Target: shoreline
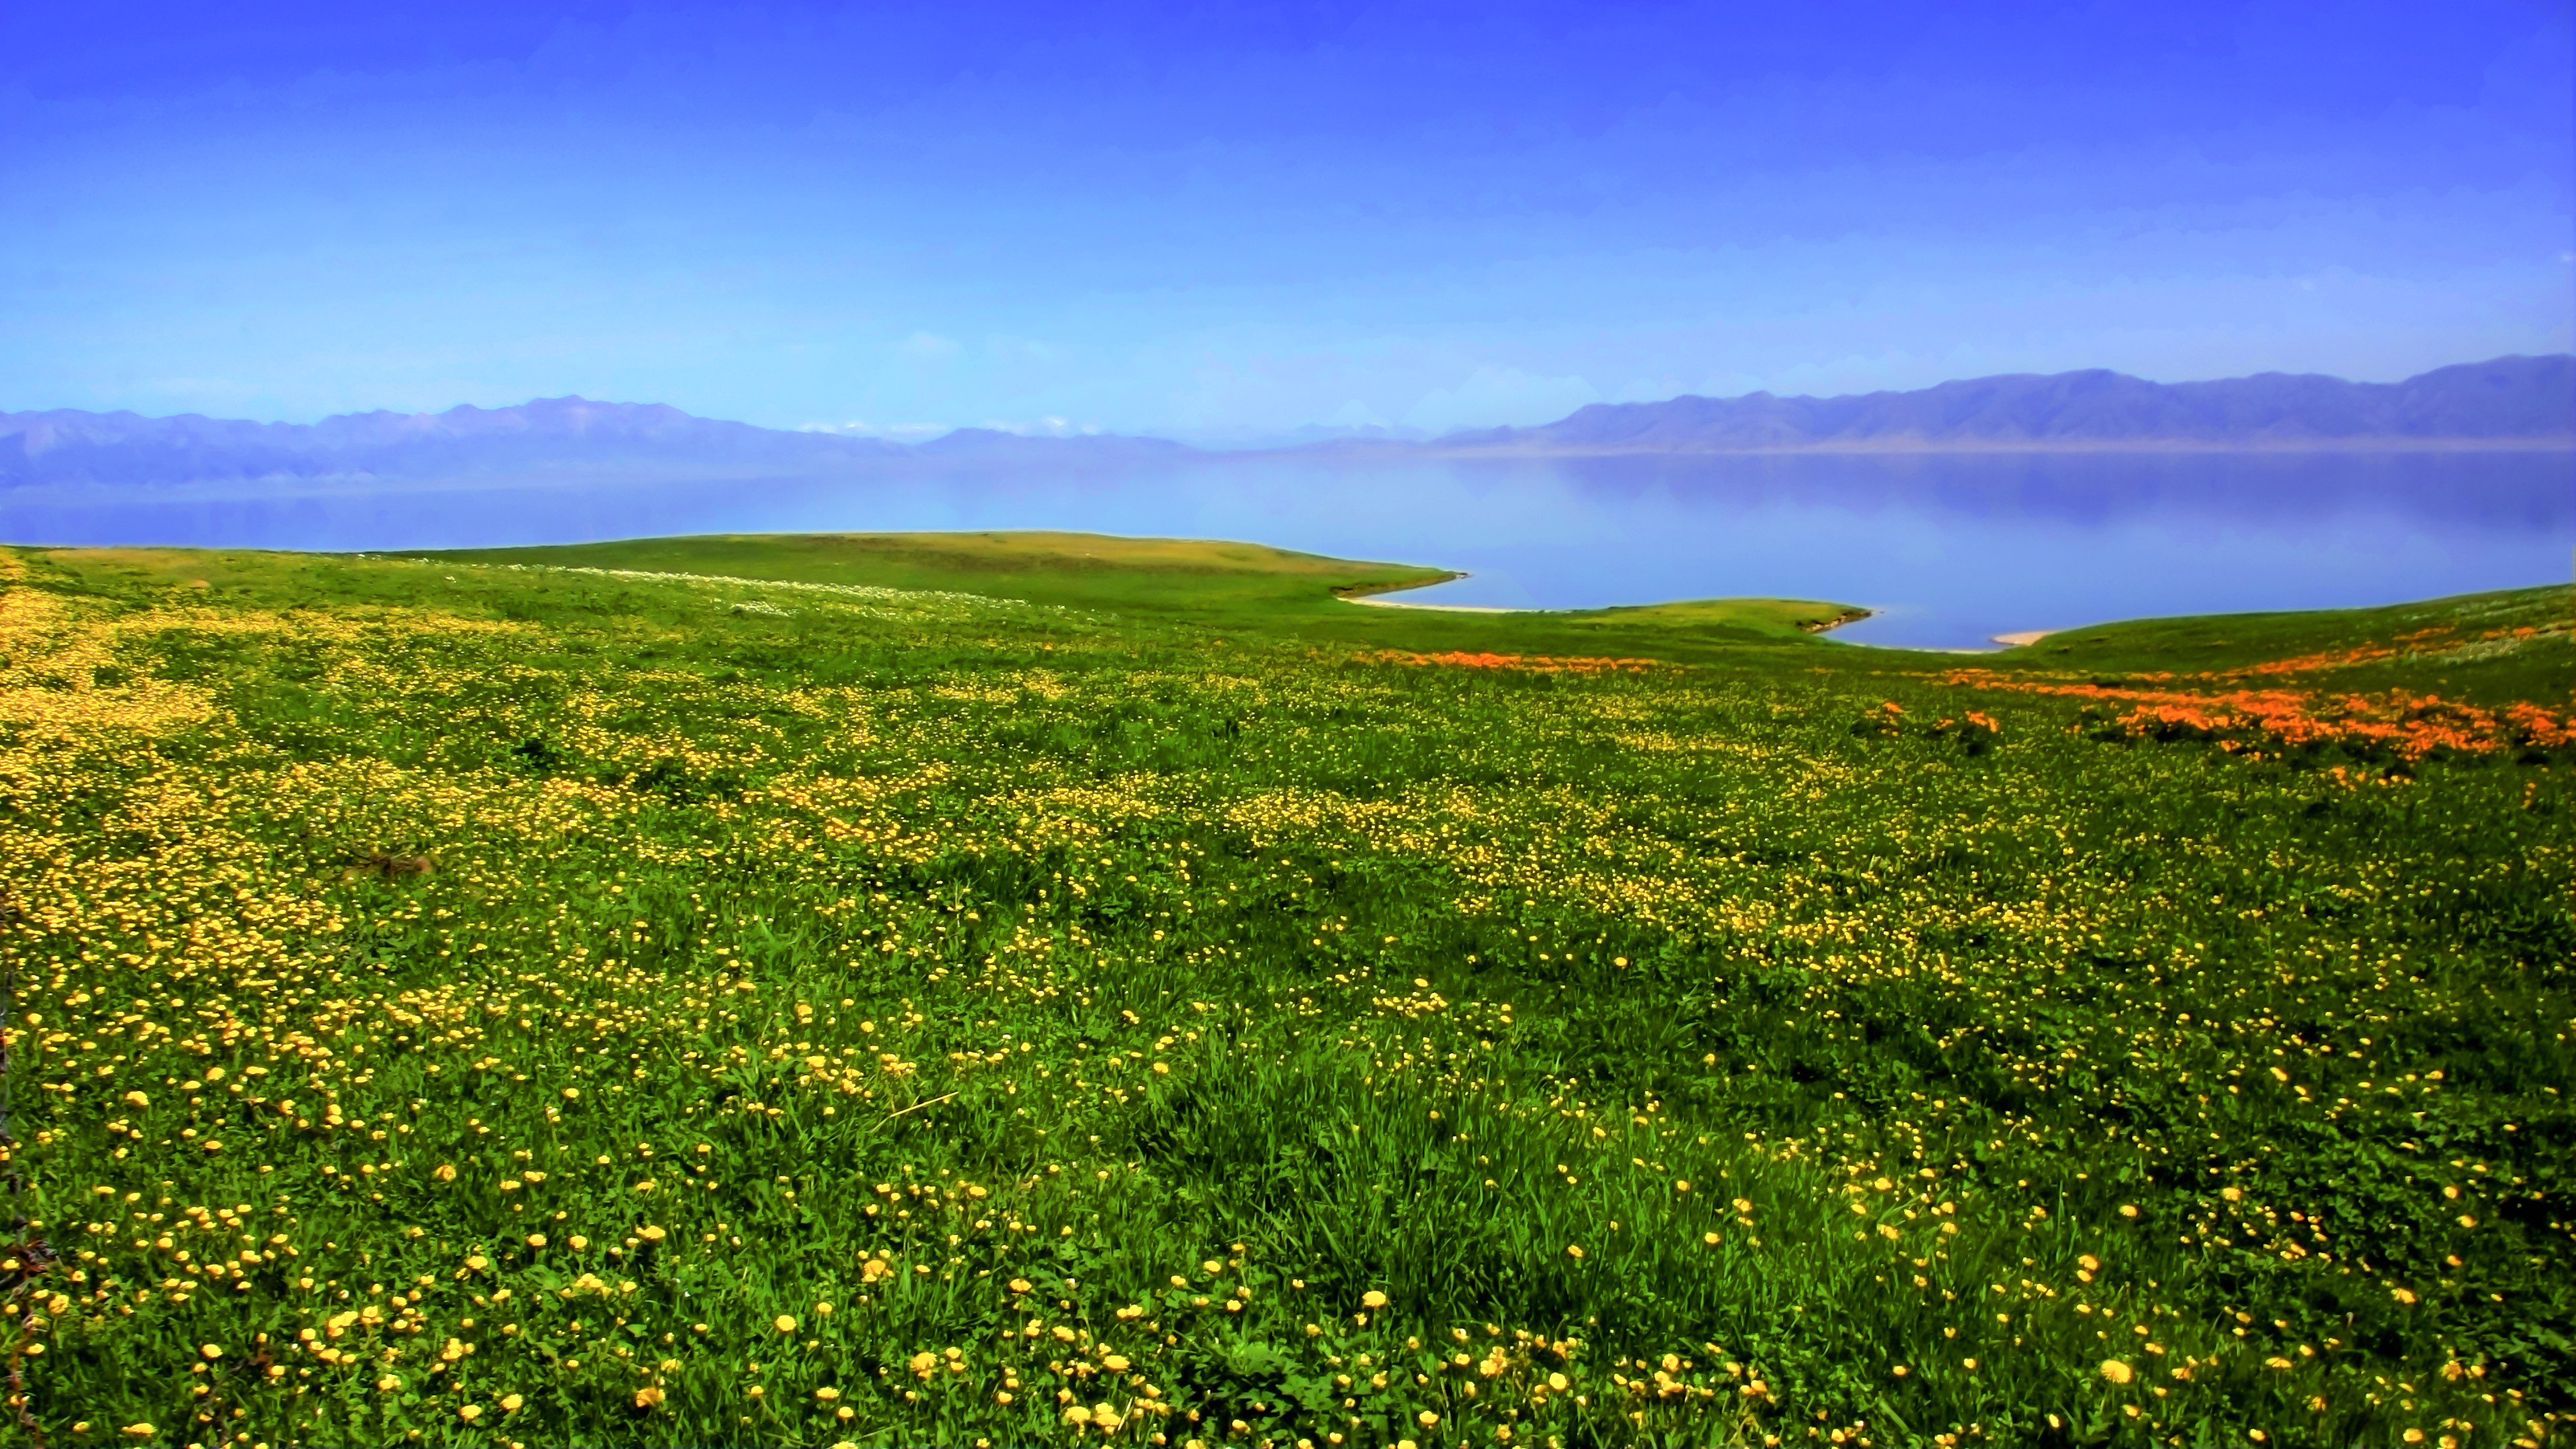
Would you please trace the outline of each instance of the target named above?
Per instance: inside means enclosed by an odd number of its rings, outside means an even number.
[[[1434,611],[1496,614],[1513,613],[1564,612],[1492,606],[1428,603],[1386,597],[1392,594],[1432,587],[1471,577],[1467,571],[1450,569],[1433,578],[1384,584],[1373,584],[1334,588],[1330,590],[1334,598],[1346,603],[1368,606]]]
[[[1343,602],[1367,606],[1433,611],[1495,614],[1522,613],[1569,612],[1537,609],[1517,609],[1504,606],[1486,606],[1428,603],[1394,599],[1375,596],[1339,595]]]
[[[1493,614],[1559,612],[1533,609],[1517,609],[1506,606],[1486,606],[1419,602],[1388,597],[1395,593],[1431,587],[1470,577],[1466,571],[1450,571],[1437,578],[1415,582],[1332,590],[1334,596],[1344,602],[1368,606],[1433,611]]]
[[[1666,606],[1661,604],[1623,605],[1562,609],[1433,603],[1385,597],[1395,593],[1425,588],[1469,577],[1466,571],[1452,571],[1439,578],[1404,583],[1332,589],[1333,598],[1349,604],[1428,611],[1497,615],[1503,614],[1562,615],[1605,613],[1621,609],[1650,609]],[[1851,605],[1832,617],[1794,624],[1799,633],[1819,635],[1875,616],[1875,609]],[[1678,600],[1665,603],[1727,602],[1722,600]]]
[[[1877,611],[1864,606],[1851,606],[1841,613],[1831,618],[1795,626],[1802,632],[1813,635],[1822,635],[1848,624],[1857,623],[1875,616]]]

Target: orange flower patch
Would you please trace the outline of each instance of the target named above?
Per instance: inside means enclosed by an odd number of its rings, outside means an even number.
[[[2410,761],[2438,752],[2485,754],[2526,747],[2554,749],[2576,745],[2576,717],[2522,702],[2497,711],[2395,689],[2382,696],[2316,693],[2279,689],[2203,693],[2014,678],[1979,670],[1958,670],[1944,677],[1944,683],[1974,688],[2074,698],[2129,706],[2113,725],[2132,737],[2212,739],[2224,749],[2239,750],[2333,744],[2387,751]]]
[[[2387,643],[2366,643],[2349,648],[2261,663],[2205,676],[2215,678],[2262,677],[2323,672],[2385,661],[2418,658],[2481,645],[2533,639],[2543,635],[2568,632],[2565,624],[2543,628],[2527,625],[2490,629],[2471,635],[2453,626],[2438,625],[2406,633]]]
[[[1376,654],[1378,661],[1418,666],[1442,666],[1482,669],[1514,669],[1534,672],[1588,674],[1612,672],[1642,672],[1660,665],[1660,661],[1642,658],[1516,655],[1458,651],[1427,654],[1388,650]]]

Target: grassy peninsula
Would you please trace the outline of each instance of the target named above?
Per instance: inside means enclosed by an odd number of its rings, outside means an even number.
[[[1746,601],[1530,616],[1355,608],[1338,597],[1435,575],[1227,544],[979,535],[689,539],[417,558],[0,549],[0,944],[14,989],[6,1148],[19,1219],[6,1267],[13,1437],[53,1445],[718,1443],[1360,1445],[2541,1444],[2576,1405],[2569,589],[2524,590],[2362,612],[2116,624],[1977,659],[1852,648],[1804,632],[1839,605]]]

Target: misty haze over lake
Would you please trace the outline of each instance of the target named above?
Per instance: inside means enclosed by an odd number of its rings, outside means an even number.
[[[1789,596],[1865,604],[1880,614],[1837,635],[1855,642],[1963,649],[2002,633],[2151,615],[2358,605],[2565,580],[2576,541],[2576,494],[2567,451],[2240,452],[2236,453],[1813,454],[1516,458],[1134,455],[1061,463],[1018,457],[895,456],[855,474],[635,483],[564,471],[529,479],[367,487],[321,481],[291,494],[254,482],[134,487],[36,486],[0,491],[0,536],[27,543],[136,543],[368,551],[529,544],[682,533],[1046,528],[1250,540],[1331,555],[1458,567],[1472,577],[1405,597],[1425,602],[1572,609],[1693,597]]]

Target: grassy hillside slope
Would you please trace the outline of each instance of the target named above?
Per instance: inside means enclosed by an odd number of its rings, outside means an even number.
[[[2535,1443],[2562,1432],[2576,1375],[2569,649],[2564,588],[2340,615],[2123,624],[1976,660],[1853,648],[1701,607],[1549,619],[1354,608],[1328,592],[1406,578],[1371,566],[1162,543],[1076,564],[1082,542],[678,540],[431,562],[165,551],[0,550],[0,938],[15,989],[7,1154],[23,1218],[6,1269],[21,1437],[59,1445],[436,1443],[1897,1444]]]
[[[848,534],[721,536],[623,541],[558,548],[465,551],[421,556],[462,562],[564,565],[957,591],[1043,603],[1139,613],[1219,628],[1412,648],[1577,652],[1651,643],[1671,654],[1701,655],[1708,647],[1796,639],[1807,628],[1850,612],[1839,605],[1771,600],[1720,600],[1642,610],[1471,613],[1413,609],[1351,608],[1346,597],[1384,595],[1457,577],[1442,569],[1332,559],[1245,543],[1040,532]]]

